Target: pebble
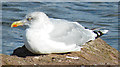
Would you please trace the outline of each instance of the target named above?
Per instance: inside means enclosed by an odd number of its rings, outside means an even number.
[[[35,57],[33,58],[39,59],[39,57]]]
[[[73,59],[79,59],[79,57],[74,57],[66,56],[66,58]]]
[[[36,65],[38,64],[33,64]]]

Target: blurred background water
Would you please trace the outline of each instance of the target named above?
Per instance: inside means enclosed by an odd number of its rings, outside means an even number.
[[[71,2],[3,2],[2,5],[2,53],[5,54],[10,55],[13,51],[15,49],[20,46],[24,45],[23,40],[23,31],[25,30],[25,26],[22,27],[12,28],[10,26],[12,22],[23,19],[26,14],[32,12],[36,11],[40,11],[44,12],[50,17],[54,18],[65,19],[71,21],[76,21],[80,23],[82,25],[91,29],[91,28],[98,27],[105,27],[110,30],[107,34],[101,37],[104,40],[110,45],[115,48],[118,49],[118,15],[118,3],[113,2],[109,3],[105,2]],[[0,50],[1,52],[1,48]]]

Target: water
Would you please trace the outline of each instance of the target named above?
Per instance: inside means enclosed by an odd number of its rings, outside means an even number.
[[[76,21],[83,25],[84,26],[90,28],[90,29],[96,27],[105,27],[110,30],[107,34],[101,37],[104,40],[110,45],[115,48],[118,49],[118,3],[114,3],[100,2],[93,3],[91,2],[87,3],[79,2],[12,2],[6,2],[2,3],[2,53],[5,54],[10,55],[13,51],[14,49],[23,45],[24,45],[23,40],[23,32],[25,29],[25,27],[23,27],[11,28],[10,26],[12,22],[23,19],[26,14],[30,12],[39,11],[45,12],[48,16],[54,18],[65,19],[71,21]]]

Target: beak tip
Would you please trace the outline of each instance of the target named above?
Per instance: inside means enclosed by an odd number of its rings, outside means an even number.
[[[17,25],[13,25],[12,27],[17,27]]]

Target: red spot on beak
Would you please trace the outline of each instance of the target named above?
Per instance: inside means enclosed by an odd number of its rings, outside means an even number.
[[[13,27],[17,27],[17,25],[13,25]]]

